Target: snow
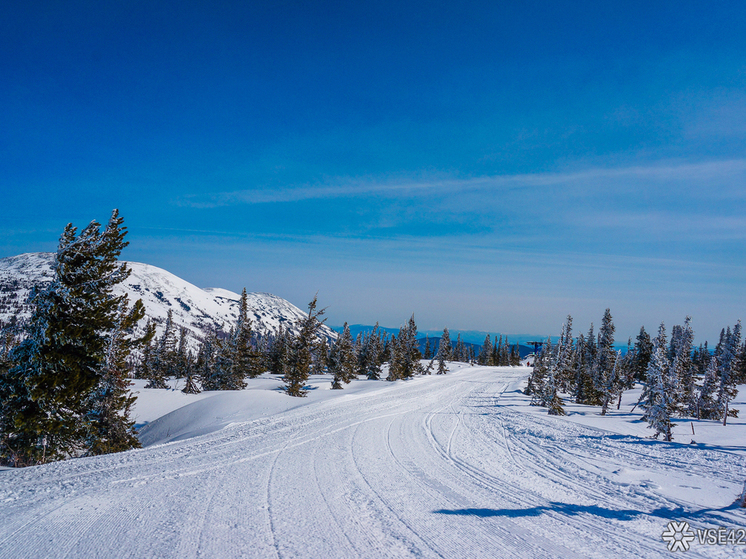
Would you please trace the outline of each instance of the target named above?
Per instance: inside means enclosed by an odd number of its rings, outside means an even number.
[[[330,390],[330,377],[313,376],[307,398],[291,398],[279,392],[280,380],[268,374],[248,381],[247,390],[184,395],[178,390],[148,390],[138,380],[136,414],[145,448],[118,454],[56,463],[0,473],[0,558],[181,557],[310,557],[314,558],[389,557],[670,557],[661,536],[669,521],[688,521],[693,528],[744,527],[746,511],[733,506],[746,476],[746,420],[735,419],[726,427],[710,421],[694,422],[696,435],[692,438],[690,421],[680,421],[671,443],[653,440],[637,412],[629,413],[640,392],[626,393],[620,409],[601,417],[599,409],[567,404],[568,417],[548,416],[545,409],[530,406],[522,392],[529,368],[472,367],[451,362],[451,373],[395,382],[355,380],[343,390]],[[746,555],[745,547],[703,545],[694,540],[687,557],[730,557]],[[744,386],[735,405],[746,415]]]

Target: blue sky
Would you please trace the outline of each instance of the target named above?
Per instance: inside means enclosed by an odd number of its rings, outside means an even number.
[[[69,2],[32,2],[6,7],[0,25],[0,257],[54,248],[64,225],[103,221],[116,206],[131,231],[124,257],[163,267],[198,285],[273,292],[303,307],[317,290],[332,324],[376,322],[396,327],[414,313],[422,329],[452,328],[511,333],[555,334],[568,312],[583,331],[610,306],[620,339],[636,333],[642,323],[652,332],[663,319],[669,327],[691,314],[698,340],[715,339],[721,327],[746,317],[746,38],[746,8],[738,2],[218,2]]]

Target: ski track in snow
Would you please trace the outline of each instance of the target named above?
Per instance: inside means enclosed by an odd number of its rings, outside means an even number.
[[[730,506],[704,507],[679,495],[665,494],[653,478],[690,479],[702,486],[734,486],[743,482],[746,460],[744,452],[659,443],[521,409],[526,400],[518,391],[528,369],[473,367],[443,376],[419,377],[407,382],[377,383],[372,390],[351,394],[340,391],[330,398],[256,420],[233,424],[207,435],[130,452],[0,473],[0,559],[122,557],[184,558],[397,557],[449,558],[454,557],[670,557],[661,536],[669,520],[688,520],[693,527],[744,527],[746,512]],[[744,547],[693,545],[686,557],[746,557]]]

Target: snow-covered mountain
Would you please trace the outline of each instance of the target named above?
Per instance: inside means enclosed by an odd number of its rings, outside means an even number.
[[[136,262],[127,262],[132,271],[128,279],[114,289],[117,294],[127,293],[131,303],[141,298],[146,309],[146,317],[156,322],[158,333],[162,331],[169,309],[173,311],[173,319],[177,327],[185,326],[190,332],[192,341],[191,345],[194,349],[205,331],[215,328],[228,332],[236,322],[239,310],[240,295],[221,288],[200,288],[158,267]],[[33,287],[50,282],[53,276],[52,266],[54,259],[54,253],[29,253],[0,259],[0,321],[7,322],[15,315],[18,319],[27,318],[32,310],[26,301]],[[306,315],[304,311],[284,299],[268,293],[248,293],[249,314],[254,330],[261,335],[271,334],[281,326],[294,332],[297,320]],[[337,333],[324,326],[323,333],[329,339],[336,339]]]

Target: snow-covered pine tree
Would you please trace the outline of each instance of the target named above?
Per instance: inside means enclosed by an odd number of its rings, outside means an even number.
[[[598,351],[596,343],[596,337],[594,333],[594,327],[592,323],[585,339],[583,361],[585,368],[578,370],[578,394],[583,399],[576,399],[577,403],[588,405],[600,405],[601,401],[600,395],[596,389],[594,383],[594,372],[596,369],[596,364]]]
[[[609,391],[610,387],[613,383],[611,381],[617,354],[613,347],[615,327],[610,313],[610,309],[606,308],[598,336],[597,357],[596,355],[595,366],[592,373],[593,377],[594,387],[598,397],[597,404],[604,408],[608,407],[608,403],[613,396]]]
[[[697,404],[697,397],[695,381],[696,371],[692,356],[694,334],[691,324],[691,317],[687,316],[683,326],[677,325],[672,329],[672,333],[669,352],[672,373],[677,379],[678,392],[675,396],[679,414],[683,416],[692,416],[696,414]]]
[[[320,321],[319,319],[324,313],[324,309],[316,311],[317,295],[309,304],[308,315],[297,322],[298,334],[294,339],[288,355],[288,362],[283,380],[285,384],[284,390],[289,396],[304,397],[307,392],[304,387],[310,374],[314,355],[318,349],[321,328],[326,319]]]
[[[262,374],[261,356],[254,346],[252,322],[248,314],[248,296],[244,287],[239,304],[239,314],[230,343],[232,355],[230,377],[234,389],[242,389],[246,387],[245,378],[255,378]]]
[[[616,396],[621,394],[622,387],[624,380],[621,368],[621,360],[622,362],[621,350],[616,355],[612,369],[605,379],[605,383],[601,390],[602,396],[602,408],[601,415],[606,415],[609,405]]]
[[[453,350],[448,329],[445,327],[439,343],[437,357],[446,361],[450,361],[453,357]]]
[[[716,405],[724,426],[727,424],[727,417],[737,417],[738,410],[728,408],[729,404],[737,394],[736,384],[739,377],[740,364],[739,357],[741,347],[741,323],[739,319],[732,332],[728,326],[724,337],[721,333],[721,339],[716,349],[715,354],[718,364],[719,385],[716,398]]]
[[[185,361],[184,378],[184,387],[181,391],[186,394],[196,394],[201,392],[201,390],[197,383],[198,378],[197,371],[197,365],[193,361],[190,354],[187,354],[187,360]]]
[[[564,403],[562,399],[558,394],[557,375],[558,371],[556,363],[550,363],[544,388],[542,397],[543,403],[548,409],[548,414],[561,416],[566,415],[564,408]]]
[[[291,341],[291,335],[284,327],[282,322],[272,337],[268,341],[268,346],[265,357],[266,361],[266,368],[273,374],[284,375],[287,367]]]
[[[444,359],[442,358],[438,358],[438,367],[437,372],[436,374],[440,375],[448,373],[448,369]]]
[[[384,345],[377,321],[367,340],[367,347],[366,351],[367,357],[367,367],[363,374],[365,374],[369,380],[379,380],[382,372],[381,367],[383,361]]]
[[[432,349],[430,343],[429,337],[426,333],[425,342],[424,354],[423,358],[426,359],[432,359],[433,355],[432,354]]]
[[[400,364],[403,359],[399,341],[396,335],[392,335],[389,340],[388,344],[389,360],[388,359],[389,365],[388,374],[386,378],[387,381],[395,381],[401,379],[401,369]]]
[[[697,390],[697,404],[696,415],[697,419],[719,419],[720,417],[716,400],[716,396],[720,383],[718,372],[718,366],[717,359],[714,355],[710,357],[708,366],[705,373],[702,386]]]
[[[356,377],[357,371],[357,357],[348,324],[344,322],[343,333],[339,336],[331,350],[329,360],[329,373],[333,375],[332,386],[333,389],[343,389],[342,383],[347,384]]]
[[[176,352],[175,373],[176,379],[181,378],[186,376],[186,372],[191,363],[191,355],[188,349],[189,330],[185,327],[179,327],[179,334]]]
[[[562,327],[557,352],[557,365],[556,382],[560,391],[566,393],[570,393],[574,387],[575,375],[575,350],[572,335],[572,317],[568,315],[565,323]]]
[[[490,335],[488,334],[485,338],[485,340],[481,348],[478,358],[478,363],[481,365],[485,365],[487,366],[492,365],[492,357],[493,347]]]
[[[635,378],[639,381],[645,381],[647,368],[652,356],[653,346],[650,336],[645,330],[644,326],[642,326],[636,340],[634,348],[634,356],[633,367]]]
[[[201,385],[203,390],[217,390],[217,385],[213,373],[214,369],[215,357],[217,352],[218,340],[214,331],[206,334],[200,346],[195,367],[195,375],[200,379]]]
[[[460,332],[457,336],[457,341],[455,351],[455,355],[454,360],[461,362],[467,362],[468,358],[465,345],[463,341]]]
[[[135,421],[130,418],[131,409],[136,399],[130,390],[131,383],[128,377],[128,368],[127,359],[132,351],[150,342],[152,331],[146,331],[143,337],[135,338],[132,334],[135,327],[145,316],[145,309],[140,299],[130,309],[126,294],[120,303],[115,325],[109,334],[101,378],[98,384],[89,396],[88,409],[85,420],[88,430],[85,455],[98,455],[127,450],[141,446],[134,428]]]
[[[584,401],[585,392],[586,388],[583,384],[584,373],[588,368],[585,360],[586,352],[586,344],[585,337],[581,332],[576,341],[576,349],[572,366],[575,377],[573,383],[573,387],[572,391],[575,402],[580,403]]]
[[[520,366],[520,355],[519,346],[517,343],[507,346],[510,348],[508,352],[508,364],[511,366]]]
[[[655,430],[655,439],[662,433],[666,441],[673,441],[672,428],[676,425],[670,422],[676,408],[675,396],[677,391],[677,379],[671,372],[667,349],[665,326],[661,323],[657,337],[653,340],[653,350],[646,374],[646,386],[643,392],[640,404],[644,411],[642,418],[648,422],[648,427]]]
[[[168,389],[167,378],[174,374],[176,359],[176,346],[177,342],[175,332],[175,327],[173,323],[173,312],[169,308],[163,334],[159,339],[154,350],[152,364],[150,370],[149,382],[145,388]]]
[[[312,374],[325,374],[327,368],[329,356],[329,348],[326,337],[322,337],[316,353],[314,355],[314,361],[312,369]]]
[[[116,209],[102,232],[99,222],[93,221],[78,234],[76,228],[69,224],[62,233],[53,268],[53,280],[48,286],[32,293],[31,300],[34,309],[23,340],[10,354],[12,366],[0,379],[0,460],[19,466],[33,464],[43,460],[54,460],[80,455],[91,443],[91,408],[95,391],[99,389],[106,373],[106,352],[121,316],[126,313],[122,306],[126,301],[125,296],[113,296],[113,288],[128,277],[130,270],[117,259],[127,244],[124,240],[127,231]],[[111,401],[112,407],[123,406],[111,413],[126,412],[127,397]]]
[[[535,359],[534,365],[524,393],[532,396],[531,405],[540,406],[545,406],[546,402],[545,398],[547,377],[551,360],[551,355],[553,351],[551,339],[549,337],[542,347]]]
[[[424,370],[420,362],[421,356],[418,345],[417,334],[417,327],[412,314],[407,324],[401,327],[396,338],[392,337],[390,345],[391,349],[388,380],[408,379],[417,374],[421,374]]]

